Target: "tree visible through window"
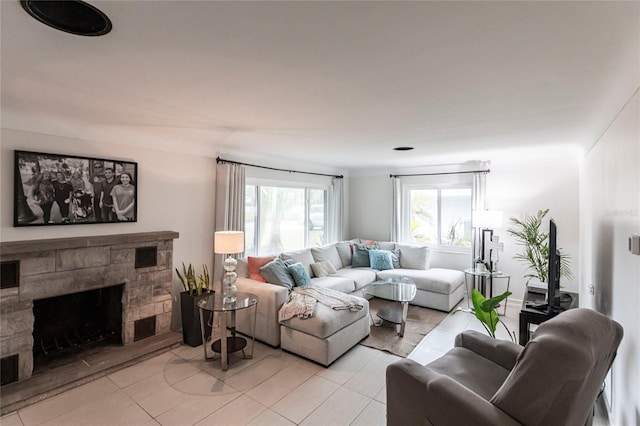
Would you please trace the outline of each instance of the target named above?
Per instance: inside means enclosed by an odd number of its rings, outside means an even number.
[[[327,190],[314,188],[272,186],[262,185],[247,185],[245,203],[245,252],[249,255],[269,254],[323,244],[325,237],[325,227]]]
[[[471,243],[471,188],[436,189],[432,188],[417,188],[408,190],[409,214],[409,237],[411,242],[418,243],[426,243],[432,245],[460,247],[469,247]]]

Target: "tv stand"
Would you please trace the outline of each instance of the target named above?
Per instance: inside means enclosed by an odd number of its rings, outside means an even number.
[[[560,302],[562,303],[560,307],[550,307],[545,302],[545,295],[543,294],[530,292],[526,291],[524,295],[522,306],[519,317],[519,344],[523,346],[528,342],[530,335],[530,324],[540,324],[549,319],[566,310],[579,307],[579,297],[577,293],[561,292]]]

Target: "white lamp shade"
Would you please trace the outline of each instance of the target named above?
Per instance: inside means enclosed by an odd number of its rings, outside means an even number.
[[[494,229],[502,227],[503,219],[503,215],[501,211],[493,210],[474,210],[472,213],[472,226],[475,228]]]
[[[214,233],[214,252],[220,254],[234,254],[244,252],[244,231],[220,231]]]

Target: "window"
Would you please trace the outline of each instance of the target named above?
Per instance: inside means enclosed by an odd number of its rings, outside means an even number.
[[[327,210],[327,189],[322,188],[277,186],[273,184],[247,184],[245,194],[245,251],[247,255],[256,255],[276,253],[324,244],[325,237]]]
[[[405,234],[411,243],[426,243],[433,246],[460,247],[471,247],[471,212],[472,192],[470,187],[452,188],[437,188],[417,185],[405,187],[405,198],[408,204],[405,210],[408,214],[407,228]]]

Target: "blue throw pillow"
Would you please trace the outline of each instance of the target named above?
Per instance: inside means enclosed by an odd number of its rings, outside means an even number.
[[[384,250],[370,250],[369,255],[371,268],[378,270],[383,270],[394,269],[393,265],[392,260],[391,252]]]
[[[269,283],[279,285],[291,289],[295,286],[295,282],[288,268],[290,262],[285,261],[278,257],[268,263],[259,269],[260,275]]]
[[[311,285],[311,281],[310,277],[305,268],[301,262],[298,262],[288,266],[287,268],[293,278],[296,285],[299,286],[306,286]]]
[[[369,252],[373,250],[377,249],[377,246],[366,246],[359,244],[354,244],[354,249],[352,259],[352,267],[370,267]]]

